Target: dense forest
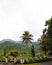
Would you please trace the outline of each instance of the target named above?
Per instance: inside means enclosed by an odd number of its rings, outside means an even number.
[[[4,49],[5,47],[7,51],[13,50],[16,49],[21,52],[26,53],[24,52],[29,52],[29,54],[31,50],[31,46],[27,47],[27,45],[23,43],[21,42],[23,41],[17,41],[9,40],[5,39],[5,40],[0,41],[0,51]],[[36,52],[40,51],[39,50],[40,45],[38,41],[36,42],[31,43],[34,45]]]

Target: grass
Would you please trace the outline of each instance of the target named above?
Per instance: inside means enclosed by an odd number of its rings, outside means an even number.
[[[34,63],[32,64],[20,64],[23,65],[40,65],[40,63]]]
[[[17,65],[40,65],[40,63],[33,63],[31,64],[16,64]],[[13,65],[13,62],[12,64],[8,63],[7,65]],[[0,64],[3,65],[3,63]],[[4,65],[5,65],[5,64],[4,63]],[[14,64],[14,65],[15,65],[15,64]]]

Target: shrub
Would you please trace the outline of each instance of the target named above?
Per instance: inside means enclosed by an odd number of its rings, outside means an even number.
[[[1,61],[5,61],[5,57],[4,59],[1,55],[0,60]]]

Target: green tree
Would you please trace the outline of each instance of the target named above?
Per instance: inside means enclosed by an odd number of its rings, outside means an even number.
[[[47,20],[45,24],[46,27],[43,31],[43,36],[42,34],[41,38],[42,50],[46,51],[45,52],[49,50],[52,51],[52,17],[51,19]]]
[[[23,44],[24,43],[29,44],[27,43],[32,43],[33,38],[32,40],[33,35],[29,33],[31,32],[28,31],[24,31],[24,32],[21,37],[22,37]]]
[[[35,57],[35,50],[34,45],[32,45],[31,50],[32,57]]]
[[[6,53],[6,48],[4,48],[3,51],[3,55],[6,56],[7,52]]]

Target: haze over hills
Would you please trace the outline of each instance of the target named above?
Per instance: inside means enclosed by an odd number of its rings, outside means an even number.
[[[4,40],[0,40],[0,43],[7,42],[13,42],[18,43],[22,43],[22,41],[15,41],[11,39],[2,39]],[[36,41],[32,43],[36,44],[39,44],[41,42],[38,41]]]
[[[5,47],[7,50],[8,51],[14,49],[16,49],[20,51],[21,52],[28,52],[26,51],[30,52],[31,50],[31,46],[27,47],[27,45],[23,43],[21,42],[23,41],[14,41],[10,39],[4,39],[0,41],[0,50],[4,49]],[[38,51],[40,46],[38,41],[36,42],[31,43],[34,45],[36,51]]]

